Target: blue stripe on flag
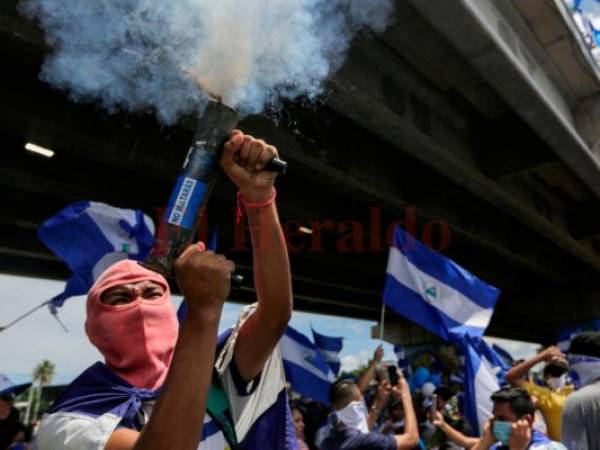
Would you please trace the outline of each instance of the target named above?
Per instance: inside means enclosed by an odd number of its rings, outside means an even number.
[[[319,333],[312,329],[313,336],[315,345],[320,349],[329,351],[340,352],[343,347],[343,337],[332,337],[323,335]]]
[[[333,373],[317,348],[307,337],[292,328],[288,326],[279,344],[284,366],[287,381],[291,383],[293,389],[304,396],[311,398],[325,405],[329,405],[329,389],[335,378]]]
[[[313,337],[316,347],[320,350],[322,355],[334,374],[337,376],[340,370],[341,364],[339,353],[340,353],[343,347],[343,337],[332,337],[323,335],[318,333],[312,328]]]
[[[492,347],[499,356],[501,358],[502,358],[505,363],[507,367],[512,367],[513,363],[514,363],[514,359],[510,353],[506,350],[497,344],[493,343]]]
[[[211,419],[208,423],[204,423],[203,425],[201,441],[203,441],[212,436],[220,432],[221,430],[219,426],[215,421]]]
[[[433,251],[404,231],[401,227],[397,226],[394,235],[394,246],[405,255],[408,260],[423,272],[451,287],[484,308],[494,308],[500,292],[497,288],[487,284],[451,260]]]
[[[287,380],[292,385],[292,389],[302,395],[317,401],[324,405],[328,406],[330,402],[329,392],[333,381],[326,381],[307,372],[305,368],[285,359],[284,356],[284,368]]]

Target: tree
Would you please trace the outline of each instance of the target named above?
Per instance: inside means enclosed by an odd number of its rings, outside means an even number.
[[[37,420],[38,417],[43,387],[49,385],[52,381],[55,371],[55,366],[50,360],[44,360],[35,367],[33,374],[33,379],[34,387],[37,382],[37,396],[35,404],[34,412],[32,418],[33,420]],[[26,417],[26,420],[29,420],[29,417]],[[29,405],[28,408],[29,411]]]

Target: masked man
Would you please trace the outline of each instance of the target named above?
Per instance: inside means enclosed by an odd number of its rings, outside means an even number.
[[[535,407],[530,395],[524,390],[520,388],[503,388],[493,394],[491,398],[494,403],[493,410],[493,417],[485,424],[483,434],[478,443],[472,449],[474,450],[567,450],[562,444],[551,440],[540,432],[532,429],[534,419]]]
[[[286,418],[289,414],[285,390],[285,380],[277,344],[284,331],[292,311],[291,281],[286,247],[275,205],[274,174],[261,169],[278,153],[274,147],[236,130],[225,145],[220,165],[239,189],[238,202],[247,215],[253,245],[254,279],[259,301],[255,308],[244,310],[236,327],[217,341],[217,332],[222,306],[230,292],[230,278],[235,265],[223,256],[205,250],[201,243],[189,246],[174,264],[177,283],[187,302],[187,314],[180,327],[170,299],[169,286],[164,278],[132,261],[121,261],[108,268],[98,279],[88,294],[86,332],[90,340],[105,357],[105,363],[97,363],[80,375],[61,395],[41,423],[37,441],[39,450],[115,450],[182,449],[220,450],[232,448],[253,449],[276,449],[293,448],[293,434],[286,436]]]
[[[411,449],[417,447],[419,443],[418,425],[412,402],[410,390],[406,381],[399,371],[399,378],[398,385],[391,387],[395,396],[402,401],[404,413],[404,428],[403,433],[392,435],[384,435],[377,432],[369,432],[368,416],[367,409],[363,396],[357,384],[350,380],[340,380],[332,386],[330,396],[334,411],[330,416],[332,428],[329,435],[323,442],[320,448],[324,450],[363,450],[367,449],[394,450]],[[371,411],[377,415],[381,411]]]
[[[561,442],[561,417],[564,404],[568,396],[574,392],[574,386],[566,384],[569,368],[564,355],[557,347],[551,346],[534,357],[515,366],[506,375],[506,381],[514,386],[521,387],[537,399],[537,404],[547,426],[548,437]],[[525,380],[531,368],[542,362],[546,363],[543,373],[545,386],[540,386]]]
[[[563,442],[571,450],[600,450],[600,332],[591,331],[579,334],[572,340],[568,357],[574,381],[579,390],[570,396],[565,403],[563,412],[562,427]]]

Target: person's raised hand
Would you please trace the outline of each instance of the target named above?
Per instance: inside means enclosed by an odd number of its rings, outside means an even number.
[[[263,170],[266,164],[279,155],[276,147],[268,144],[264,141],[245,134],[239,130],[233,130],[224,146],[220,164],[229,177],[240,190],[245,201],[252,203],[261,203],[268,200],[271,196],[274,183],[278,173]]]
[[[547,363],[565,360],[566,358],[565,354],[556,346],[550,346],[540,353],[539,356],[540,361],[543,361]]]
[[[438,411],[434,411],[430,413],[430,418],[431,422],[435,427],[440,428],[445,424],[445,421],[443,415]]]
[[[203,243],[191,244],[178,258],[174,264],[175,273],[178,284],[190,310],[216,311],[220,314],[222,307],[230,292],[230,285],[231,273],[235,271],[235,266],[233,262],[227,259],[222,255],[218,255],[211,251],[206,251]]]
[[[527,420],[521,419],[512,424],[512,432],[509,441],[509,446],[510,450],[526,450],[529,446],[532,437],[531,428]]]
[[[375,350],[373,354],[373,361],[379,363],[382,359],[384,355],[384,350],[382,345],[379,345]]]
[[[481,436],[482,443],[486,449],[493,445],[497,440],[493,433],[493,425],[494,417],[489,417],[484,424],[483,430]]]

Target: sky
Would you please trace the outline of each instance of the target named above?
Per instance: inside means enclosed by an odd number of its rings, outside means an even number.
[[[0,373],[5,373],[15,383],[29,381],[34,367],[44,359],[48,359],[56,365],[56,372],[53,384],[64,384],[69,382],[82,371],[94,362],[102,359],[100,354],[89,342],[83,330],[85,314],[85,297],[73,297],[59,311],[60,318],[69,331],[65,332],[44,307],[14,326],[0,333]],[[290,325],[312,339],[311,326],[324,335],[344,337],[344,347],[341,354],[343,370],[353,370],[368,362],[380,341],[371,338],[371,328],[376,322],[300,312],[294,312]],[[64,287],[64,282],[11,276],[0,274],[0,325],[4,325],[28,310],[61,292]],[[537,345],[494,339],[516,358],[534,356]],[[224,308],[220,326],[222,331],[236,322],[242,305],[227,303]],[[392,345],[384,342],[385,360],[395,360]],[[178,305],[181,300],[178,296],[174,301],[174,306]]]
[[[580,4],[580,8],[585,11],[590,12],[597,14],[600,14],[600,1],[596,0],[582,0]],[[576,0],[565,0],[565,2],[569,5],[573,5],[575,1]]]

